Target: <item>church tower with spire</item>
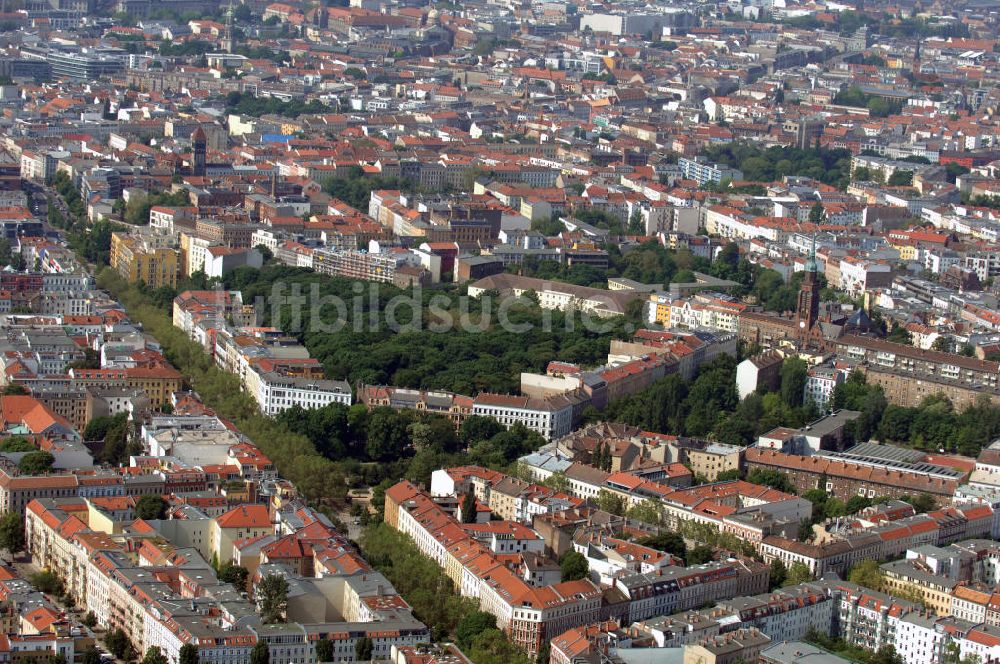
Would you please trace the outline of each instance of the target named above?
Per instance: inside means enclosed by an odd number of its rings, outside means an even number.
[[[805,274],[798,297],[796,316],[797,329],[800,340],[804,340],[817,322],[819,317],[820,291],[818,279],[818,270],[816,258],[816,240],[814,235],[812,239],[812,246],[809,258],[805,267]]]
[[[192,147],[192,151],[191,174],[195,176],[206,176],[207,138],[202,126],[198,126],[191,135]]]

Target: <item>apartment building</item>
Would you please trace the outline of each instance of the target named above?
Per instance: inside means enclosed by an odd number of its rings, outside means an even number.
[[[901,467],[885,460],[866,460],[849,456],[837,457],[830,454],[807,456],[787,454],[775,449],[755,448],[746,449],[745,460],[747,470],[773,470],[786,475],[800,493],[813,489],[819,488],[845,501],[856,495],[871,497],[881,496],[898,497],[927,493],[933,496],[939,501],[949,500],[963,479],[961,472],[943,468]],[[819,486],[822,480],[827,486]]]
[[[540,307],[546,309],[583,311],[599,317],[620,315],[624,313],[628,304],[634,300],[642,298],[642,294],[634,291],[613,291],[502,273],[483,278],[469,285],[468,290],[469,297],[478,297],[489,291],[495,291],[503,295],[523,296],[530,291],[536,294]]]
[[[627,598],[624,617],[626,622],[633,622],[693,609],[703,606],[707,603],[744,595],[757,595],[767,590],[770,569],[765,565],[751,560],[734,560],[716,561],[688,567],[667,567],[650,574],[631,574],[616,578],[612,587]]]
[[[759,354],[744,360],[737,365],[736,380],[737,391],[741,401],[752,393],[765,388],[769,391],[775,391],[780,385],[780,375],[784,360],[783,355],[772,351]]]
[[[109,264],[120,276],[131,283],[141,282],[154,289],[166,286],[175,288],[180,271],[180,252],[175,248],[171,237],[148,234],[140,236],[117,232],[112,234],[112,239]]]
[[[771,643],[771,638],[755,629],[740,629],[736,631],[709,637],[683,647],[684,658],[683,664],[736,664],[740,662],[757,661],[761,651]]]
[[[665,327],[698,330],[702,329],[736,334],[738,330],[739,315],[749,307],[726,296],[708,293],[700,294],[687,298],[679,298],[663,293],[650,294],[650,301],[648,305],[649,318],[651,322],[658,323]]]
[[[282,375],[275,372],[257,372],[259,377],[257,390],[251,392],[262,412],[267,415],[274,416],[293,406],[299,406],[306,409],[320,408],[333,403],[337,403],[350,406],[352,402],[352,392],[350,386],[346,381],[306,378]]]
[[[498,627],[506,633],[513,642],[533,655],[540,650],[544,642],[572,627],[597,621],[600,612],[602,591],[588,580],[572,581],[534,588],[495,559],[484,547],[482,554],[462,566],[462,582],[456,585],[464,595],[478,600],[481,609],[496,616]],[[446,559],[463,550],[459,543],[463,538],[475,539],[463,534],[454,519],[428,496],[405,480],[386,491],[385,522],[396,530],[412,537],[420,550],[446,570],[458,567]]]
[[[172,326],[179,328],[193,339],[201,339],[199,326],[206,325],[212,328],[220,328],[226,325],[228,320],[246,321],[250,316],[250,307],[244,307],[241,291],[220,291],[185,291],[176,297],[172,305]],[[211,346],[206,346],[206,350],[211,350],[214,345],[214,337],[205,337],[203,346],[211,339]]]
[[[143,390],[147,395],[151,404],[157,405],[169,402],[174,392],[180,391],[183,385],[183,376],[179,371],[167,365],[149,367],[136,367],[121,369],[70,369],[69,375],[72,383],[84,387],[123,387]]]
[[[362,385],[357,388],[357,400],[370,408],[379,407],[390,407],[396,409],[411,409],[441,415],[452,421],[456,426],[460,426],[466,417],[472,413],[473,398],[442,391],[419,390],[386,386]]]
[[[581,390],[542,398],[510,395],[482,393],[474,397],[471,414],[495,418],[499,423],[508,428],[520,423],[549,441],[566,435],[572,430],[575,412],[589,399]]]
[[[844,380],[844,373],[832,366],[814,366],[808,368],[806,381],[803,394],[805,402],[812,401],[823,414],[831,409],[834,388]]]
[[[992,385],[992,380],[988,379],[986,383],[980,382],[975,378],[951,378],[952,369],[942,369],[948,372],[948,376],[938,375],[914,374],[909,367],[898,367],[884,368],[880,366],[866,365],[857,369],[864,373],[868,384],[882,387],[887,399],[891,404],[907,407],[917,407],[929,396],[942,395],[949,399],[956,410],[961,411],[973,405],[984,396],[995,404],[1000,403],[1000,386]]]
[[[324,568],[323,578],[295,574],[278,565],[266,564],[259,573],[284,575],[290,587],[286,624],[263,625],[252,603],[229,584],[220,583],[213,568],[196,549],[175,544],[164,546],[176,530],[167,526],[178,520],[144,522],[140,532],[127,529],[128,521],[101,521],[92,504],[71,500],[32,502],[27,515],[31,534],[28,543],[33,555],[61,566],[55,568],[77,605],[95,616],[100,628],[122,628],[138,652],[157,646],[172,664],[178,662],[181,647],[189,642],[197,646],[200,661],[215,664],[247,664],[254,644],[266,641],[273,661],[287,663],[315,659],[314,644],[320,639],[330,639],[337,658],[354,659],[356,643],[364,637],[372,640],[374,658],[385,659],[395,647],[416,645],[429,639],[427,627],[413,618],[408,606],[383,576],[373,570],[323,518],[309,508],[296,508],[296,524],[287,537],[311,561],[334,553],[343,565],[340,569]],[[222,530],[232,531],[231,537],[218,539],[222,549],[233,544],[242,530],[244,538],[272,529],[266,506],[242,505],[212,521]]]
[[[797,563],[807,566],[814,576],[821,577],[829,571],[844,574],[853,565],[863,560],[875,558],[881,552],[882,542],[878,536],[871,534],[840,539],[820,544],[814,544],[776,535],[764,537],[756,546],[765,561],[781,560],[788,568]]]
[[[696,180],[701,186],[710,183],[717,184],[724,179],[739,180],[743,179],[743,173],[738,169],[718,164],[709,163],[704,157],[697,157],[691,158],[683,157],[678,160],[678,165],[685,179]]]
[[[180,227],[193,227],[198,210],[196,208],[188,206],[175,207],[163,206],[153,206],[150,210],[149,227],[167,233],[172,233],[180,230]]]
[[[580,428],[539,451],[537,455],[552,456],[588,464],[598,443],[604,443],[611,457],[611,471],[616,473],[644,470],[642,477],[660,482],[666,477],[678,477],[680,471],[673,466],[681,465],[687,468],[691,474],[703,476],[710,481],[716,481],[720,473],[739,470],[743,459],[743,448],[736,446],[699,439],[643,431],[638,427],[617,423],[602,422]],[[536,479],[543,480],[548,475],[534,461],[536,455],[528,455],[521,458],[536,475]],[[650,476],[649,467],[654,464],[660,464],[662,471]]]
[[[421,281],[423,271],[420,265],[420,256],[405,250],[376,253],[360,251],[333,251],[325,249],[317,249],[312,252],[313,269],[322,274],[366,281],[389,283],[405,286],[415,282],[411,278],[415,272],[417,284]]]
[[[491,512],[504,520],[530,523],[535,516],[578,507],[585,501],[568,493],[530,482],[477,466],[463,466],[433,471],[431,478],[431,496],[436,497],[463,495],[471,491],[482,504],[488,505]]]
[[[839,271],[840,279],[838,286],[852,297],[859,297],[868,290],[874,288],[886,287],[892,284],[893,276],[892,267],[888,263],[861,259],[850,256],[845,256],[840,261],[840,267]]]
[[[976,359],[955,354],[917,348],[909,345],[890,342],[870,337],[848,335],[836,341],[837,353],[853,360],[878,369],[892,370],[918,378],[925,376],[932,380],[938,378],[996,389],[1000,378],[1000,362]]]

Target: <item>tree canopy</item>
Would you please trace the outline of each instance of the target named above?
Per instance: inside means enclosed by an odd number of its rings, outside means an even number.
[[[703,153],[711,161],[737,168],[743,172],[745,180],[755,182],[771,182],[787,175],[803,175],[842,189],[846,188],[850,178],[851,152],[845,149],[805,148],[778,146],[762,149],[752,144],[740,142],[731,142],[706,146]]]
[[[589,565],[586,558],[580,553],[574,550],[569,550],[560,558],[561,581],[572,581],[586,578],[589,573]]]
[[[165,499],[158,495],[144,495],[137,500],[135,508],[135,518],[140,519],[150,520],[163,519],[166,517],[167,511],[169,505]]]
[[[304,114],[326,114],[335,110],[315,98],[307,102],[300,99],[295,99],[286,102],[274,97],[259,97],[234,91],[228,94],[225,100],[226,107],[230,113],[255,117],[260,117],[264,115],[277,115],[294,118]]]
[[[55,461],[54,457],[51,453],[43,451],[34,451],[24,455],[18,465],[20,472],[26,475],[40,475],[48,473],[52,468]]]
[[[11,553],[17,553],[24,549],[25,541],[25,533],[24,518],[19,511],[13,510],[4,514],[0,519],[0,548],[4,549]]]
[[[286,614],[288,594],[288,583],[284,576],[277,574],[267,574],[256,584],[255,591],[260,615],[262,620],[265,624],[282,623],[286,621]]]

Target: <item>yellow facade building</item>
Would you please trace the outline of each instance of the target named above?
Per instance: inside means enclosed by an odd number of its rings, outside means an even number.
[[[116,232],[112,234],[110,257],[110,264],[123,278],[132,283],[142,282],[153,288],[165,286],[176,287],[180,264],[180,253],[175,247],[167,245],[168,239],[155,236],[142,236]]]

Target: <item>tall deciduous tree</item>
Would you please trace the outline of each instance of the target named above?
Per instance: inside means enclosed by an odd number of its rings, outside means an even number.
[[[875,560],[865,560],[858,563],[851,568],[848,574],[848,580],[853,583],[867,587],[878,591],[882,590],[884,583],[883,574],[878,562]]]
[[[182,646],[179,651],[179,664],[199,664],[199,660],[198,647],[190,642]]]
[[[252,648],[250,655],[250,664],[270,664],[270,653],[268,643],[260,641]]]
[[[787,577],[787,569],[784,563],[779,558],[775,558],[772,562],[770,569],[770,585],[772,589],[783,586]]]
[[[238,589],[242,590],[246,589],[249,571],[246,567],[241,566],[230,560],[220,566],[218,576],[219,580],[225,583],[231,583]]]
[[[809,221],[816,224],[821,223],[825,217],[825,211],[823,205],[817,201],[811,208],[809,214]]]
[[[476,522],[476,502],[474,493],[470,490],[464,495],[461,507],[461,515],[462,523],[471,524]]]
[[[787,405],[793,408],[802,405],[804,397],[804,391],[806,384],[808,367],[805,361],[796,357],[790,357],[784,360],[781,369],[781,399]]]
[[[363,637],[355,642],[355,649],[356,659],[362,662],[371,661],[373,654],[373,643],[371,639],[367,637]]]
[[[51,453],[43,451],[28,452],[21,460],[18,465],[20,472],[27,475],[41,475],[49,472],[54,464],[55,458]]]
[[[606,489],[601,489],[596,498],[596,503],[600,509],[615,515],[620,516],[624,514],[624,502],[621,496]]]
[[[795,562],[788,570],[787,576],[784,585],[795,585],[811,581],[813,576],[811,571],[805,563],[799,562]]]
[[[5,549],[12,554],[19,552],[24,549],[25,539],[24,519],[17,510],[12,510],[4,515],[0,520],[0,548]]]
[[[159,647],[155,646],[151,646],[146,652],[142,660],[141,664],[169,664],[167,657],[162,653]]]
[[[585,557],[575,550],[570,550],[565,553],[560,560],[561,581],[571,581],[586,578],[589,573],[589,565]]]
[[[333,661],[334,653],[333,643],[328,639],[322,638],[317,641],[315,648],[316,656],[316,660],[318,663],[329,662]]]
[[[287,607],[288,582],[281,574],[270,574],[262,578],[256,589],[259,611],[262,621],[268,624],[285,622],[285,614]]]
[[[135,515],[136,519],[153,520],[162,519],[166,517],[168,507],[168,503],[161,496],[155,495],[144,495],[137,500],[135,508]]]
[[[475,610],[463,616],[456,627],[455,634],[456,641],[461,648],[468,649],[477,635],[488,629],[496,629],[496,616],[479,610]]]

